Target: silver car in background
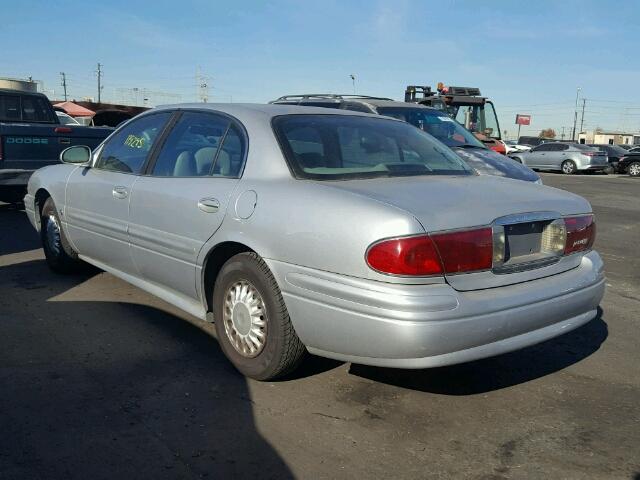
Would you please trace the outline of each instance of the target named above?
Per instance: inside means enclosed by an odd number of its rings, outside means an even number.
[[[593,248],[595,225],[590,204],[578,195],[528,182],[477,174],[440,141],[400,120],[355,112],[282,105],[192,104],[153,108],[123,125],[93,151],[79,145],[63,151],[60,164],[38,170],[30,179],[24,208],[40,236],[47,262],[54,271],[71,272],[82,259],[206,321],[213,321],[222,350],[242,374],[262,380],[284,376],[296,367],[307,352],[341,360],[398,368],[425,368],[470,361],[525,347],[570,331],[593,319],[604,291],[603,263]]]
[[[538,145],[527,152],[521,152],[510,154],[511,158],[531,168],[539,170],[544,170],[561,171],[566,174],[573,174],[579,171],[603,171],[609,168],[607,154],[598,149],[584,145],[573,143],[550,142]]]

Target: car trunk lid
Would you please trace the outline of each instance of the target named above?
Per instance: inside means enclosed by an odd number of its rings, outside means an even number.
[[[447,282],[459,290],[475,290],[512,284],[552,275],[576,267],[580,261],[580,255],[563,256],[559,254],[551,254],[546,244],[550,241],[553,223],[560,218],[591,213],[590,204],[579,196],[557,189],[520,181],[484,176],[455,177],[445,176],[429,176],[332,182],[333,187],[369,197],[411,213],[429,234],[491,226],[494,234],[494,247],[502,240],[503,256],[491,270],[468,273],[445,274]]]

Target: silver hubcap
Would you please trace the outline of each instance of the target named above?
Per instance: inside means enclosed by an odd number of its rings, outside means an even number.
[[[566,162],[563,166],[563,171],[566,173],[572,173],[574,169],[573,166],[573,164],[569,162]]]
[[[250,282],[243,280],[232,285],[226,290],[223,317],[225,332],[231,344],[238,353],[247,358],[252,358],[256,356],[263,350],[266,340],[267,330],[266,313],[263,300],[259,292]]]
[[[52,213],[46,218],[46,227],[45,231],[46,239],[49,249],[56,255],[60,254],[61,248],[60,229],[56,218]]]
[[[639,176],[640,174],[640,164],[632,164],[629,169],[629,171],[630,175]]]

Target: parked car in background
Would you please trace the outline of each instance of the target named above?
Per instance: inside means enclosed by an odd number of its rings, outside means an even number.
[[[57,111],[55,111],[57,117],[60,123],[60,124],[67,125],[82,125],[72,117],[69,115],[63,112]]]
[[[480,174],[501,176],[539,183],[542,183],[539,175],[530,169],[492,150],[486,146],[473,134],[452,118],[440,110],[415,103],[399,102],[387,98],[328,94],[318,94],[314,95],[293,95],[281,97],[271,103],[276,104],[307,106],[316,106],[389,116],[405,121],[430,134],[452,149]]]
[[[635,153],[629,152],[619,160],[618,165],[618,173],[626,173],[634,177],[640,177],[640,152]]]
[[[347,111],[279,105],[193,104],[158,108],[142,114],[122,126],[95,150],[77,145],[62,152],[62,164],[39,169],[30,179],[24,207],[33,226],[40,232],[47,263],[56,271],[71,271],[78,259],[87,261],[204,320],[215,320],[216,336],[226,357],[244,374],[263,381],[281,376],[295,369],[305,352],[363,364],[403,368],[423,368],[466,362],[526,347],[570,331],[594,319],[604,291],[603,263],[592,247],[596,231],[591,207],[585,199],[564,191],[514,180],[476,174],[453,151],[424,132],[396,119]]]
[[[640,146],[634,146],[628,150],[631,153],[640,153]]]
[[[596,148],[574,143],[551,142],[541,144],[531,149],[530,151],[513,154],[510,157],[516,161],[535,169],[561,171],[566,174],[573,174],[579,171],[604,171],[609,167],[607,155]]]
[[[21,201],[25,193],[28,180],[35,169],[59,162],[58,158],[61,151],[72,145],[87,145],[93,148],[114,130],[107,128],[92,128],[79,125],[64,125],[60,121],[47,97],[42,94],[0,89],[0,201],[14,203]]]
[[[532,147],[530,145],[526,145],[520,144],[516,141],[510,140],[512,141],[505,141],[506,154],[509,155],[509,154],[518,152],[527,151],[531,150]]]
[[[618,173],[618,164],[621,158],[630,153],[623,148],[617,145],[599,144],[588,144],[588,146],[599,149],[601,151],[607,154],[608,158],[609,165],[611,166],[614,173]]]

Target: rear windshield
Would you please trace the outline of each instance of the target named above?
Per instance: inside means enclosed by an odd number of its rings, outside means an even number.
[[[423,132],[406,123],[382,118],[341,115],[287,115],[274,118],[273,124],[276,135],[290,166],[297,178],[326,179],[339,179],[431,175],[470,175],[473,171],[449,148]]]
[[[394,117],[407,122],[417,127],[435,137],[445,144],[451,147],[468,146],[472,146],[480,148],[486,148],[475,136],[456,121],[443,112],[426,109],[418,108],[386,107],[377,107],[378,114]]]

